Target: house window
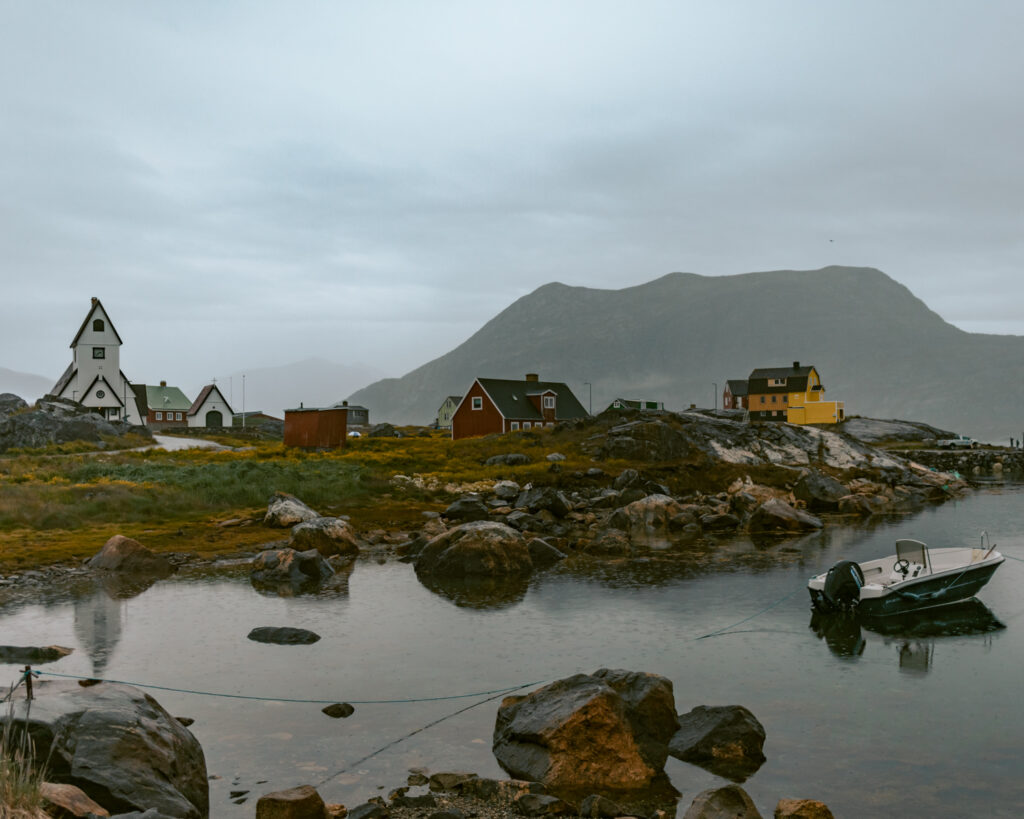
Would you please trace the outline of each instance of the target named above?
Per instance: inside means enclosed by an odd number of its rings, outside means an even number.
[[[531,422],[523,422],[522,427],[525,431],[531,429]]]
[[[777,397],[776,395],[772,395],[771,398],[771,402],[773,403],[777,403]]]
[[[180,412],[176,412],[175,415],[175,420],[182,420],[182,413]]]
[[[98,332],[103,332],[105,328],[104,321],[101,319],[94,319],[92,326],[93,331]]]
[[[788,403],[788,395],[783,395],[782,399],[784,403]]]
[[[513,420],[510,424],[510,430],[515,431],[519,430],[520,426],[519,422]]]
[[[543,396],[543,407],[546,409],[555,409],[555,396]]]
[[[760,402],[761,404],[765,404],[766,402],[766,398],[763,394],[761,397],[760,395]]]
[[[472,410],[482,410],[482,397],[472,397]]]
[[[161,411],[156,411],[155,414],[155,420],[160,421],[164,420],[163,419],[163,412]]]
[[[105,359],[105,347],[92,347],[92,359]]]
[[[105,391],[101,389],[96,391],[96,397],[97,399],[101,399],[105,398]]]

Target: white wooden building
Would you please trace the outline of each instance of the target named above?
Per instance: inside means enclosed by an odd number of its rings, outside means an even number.
[[[120,368],[119,353],[122,341],[99,299],[94,297],[88,313],[70,345],[73,352],[73,360],[51,391],[51,395],[76,401],[98,413],[109,420],[122,420],[141,425],[146,420],[137,405],[134,391]]]
[[[225,426],[231,426],[234,414],[232,409],[216,384],[210,384],[204,387],[188,411],[187,415],[188,427],[219,428]]]

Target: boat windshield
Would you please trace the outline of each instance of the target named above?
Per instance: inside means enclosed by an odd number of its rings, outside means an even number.
[[[925,567],[930,573],[932,569],[928,556],[928,547],[922,542],[910,539],[900,539],[896,543],[897,560],[906,560],[912,564],[918,564]]]

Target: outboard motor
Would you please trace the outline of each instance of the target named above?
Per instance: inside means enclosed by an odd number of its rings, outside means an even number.
[[[864,584],[864,576],[859,564],[853,561],[844,560],[835,564],[827,573],[823,591],[826,604],[834,610],[853,610],[859,604],[861,588]]]

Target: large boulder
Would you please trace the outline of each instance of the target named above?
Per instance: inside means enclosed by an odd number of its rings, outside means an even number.
[[[316,789],[310,785],[302,785],[290,789],[268,793],[259,798],[256,808],[256,819],[323,819],[325,815],[325,804]]]
[[[334,575],[334,571],[327,562],[316,549],[299,552],[290,548],[265,550],[253,559],[250,578],[253,583],[273,586],[286,585],[299,589],[316,586]]]
[[[682,819],[763,819],[749,795],[739,785],[728,785],[720,788],[707,790],[698,794]]]
[[[297,524],[320,517],[315,511],[293,495],[283,492],[275,492],[268,502],[268,508],[263,521],[266,526],[282,528],[290,528]]]
[[[822,528],[823,524],[818,518],[803,511],[795,508],[778,498],[774,498],[765,502],[752,513],[747,525],[748,531],[752,533],[783,533],[808,531]]]
[[[833,813],[824,803],[817,800],[807,799],[780,799],[774,811],[774,819],[834,819]]]
[[[489,519],[489,511],[479,495],[473,494],[468,494],[457,499],[446,508],[443,514],[445,518],[464,522],[485,520]]]
[[[634,543],[655,547],[667,546],[669,542],[668,535],[673,519],[685,511],[682,503],[667,495],[655,494],[644,497],[616,510],[609,522],[614,526],[628,532]]]
[[[290,547],[301,552],[314,549],[324,556],[339,555],[349,557],[357,557],[360,550],[354,529],[346,520],[334,517],[318,517],[294,525],[291,530]]]
[[[104,683],[85,688],[69,682],[45,682],[36,685],[30,711],[26,707],[27,700],[16,699],[10,707],[16,728],[27,724],[38,758],[48,758],[48,776],[51,781],[75,785],[111,813],[156,809],[160,814],[185,819],[198,819],[209,816],[207,772],[202,748],[194,736],[150,696],[131,686]]]
[[[612,428],[607,433],[602,451],[603,457],[638,461],[657,462],[681,459],[689,454],[690,448],[685,435],[677,429],[661,420],[655,421],[635,421]]]
[[[135,540],[121,535],[114,535],[104,545],[99,552],[86,562],[90,569],[117,572],[127,574],[165,577],[173,573],[175,567],[164,557],[154,553]]]
[[[549,787],[592,789],[634,789],[647,787],[663,768],[667,752],[667,742],[677,726],[671,682],[655,675],[613,670],[601,670],[592,675],[579,674],[552,683],[525,696],[507,697],[498,710],[492,749],[500,765],[515,778],[540,782]]]
[[[832,477],[813,470],[806,470],[793,487],[793,494],[796,499],[804,502],[809,510],[816,511],[833,511],[838,508],[840,499],[849,494],[849,489]]]
[[[757,771],[764,762],[763,746],[766,735],[763,726],[749,710],[741,705],[712,707],[699,706],[679,717],[680,728],[671,739],[668,750],[674,757],[703,767],[719,776],[741,782]]]
[[[26,401],[20,397],[12,393],[2,393],[0,396],[0,416],[12,414],[21,410],[25,409],[29,406]]]
[[[525,575],[532,572],[533,566],[526,539],[519,531],[502,523],[487,521],[472,521],[452,528],[429,541],[419,553],[415,565],[417,574],[450,577],[491,577],[509,575]]]

